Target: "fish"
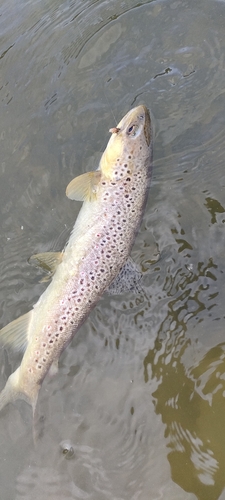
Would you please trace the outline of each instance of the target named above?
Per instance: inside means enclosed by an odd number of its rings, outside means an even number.
[[[55,367],[62,352],[72,339],[104,292],[114,288],[114,284],[124,277],[124,272],[134,267],[130,258],[131,249],[142,219],[147,200],[152,170],[152,132],[150,114],[146,106],[140,105],[128,111],[117,126],[110,129],[111,136],[96,170],[82,174],[71,181],[67,187],[66,194],[69,199],[83,202],[69,239],[63,251],[37,254],[32,258],[52,272],[52,280],[37,302],[30,311],[2,328],[0,332],[0,341],[5,345],[9,344],[24,352],[20,366],[10,375],[0,395],[0,410],[9,403],[19,399],[24,400],[31,405],[34,415],[41,384],[47,373]]]

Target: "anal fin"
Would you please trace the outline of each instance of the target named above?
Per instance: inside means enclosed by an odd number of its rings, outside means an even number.
[[[28,329],[31,318],[33,311],[31,310],[10,323],[0,330],[0,343],[11,345],[15,349],[19,351],[25,351],[28,341]]]

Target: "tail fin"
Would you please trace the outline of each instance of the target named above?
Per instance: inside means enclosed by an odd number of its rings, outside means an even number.
[[[20,367],[18,367],[16,371],[10,375],[4,388],[0,394],[0,411],[9,403],[19,399],[25,400],[26,402],[32,406],[33,412],[33,416],[35,411],[38,394],[38,387],[37,385],[37,390],[35,395],[31,397],[30,397],[20,388],[19,377],[20,371]]]

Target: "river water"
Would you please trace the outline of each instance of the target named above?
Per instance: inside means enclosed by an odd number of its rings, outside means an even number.
[[[29,264],[28,259],[33,253],[63,249],[81,205],[66,198],[64,189],[74,176],[96,167],[100,152],[104,150],[109,137],[108,132],[132,106],[143,103],[150,108],[154,129],[154,169],[149,199],[142,226],[131,255],[143,272],[144,297],[130,293],[123,296],[104,296],[60,359],[58,375],[44,380],[38,403],[41,431],[34,448],[32,434],[32,420],[30,408],[22,402],[7,406],[0,414],[0,474],[1,496],[5,500],[73,500],[77,499],[98,500],[225,500],[225,437],[224,426],[225,404],[225,288],[224,284],[225,160],[225,36],[225,2],[213,0],[153,1],[63,0],[2,0],[0,10],[0,109],[0,309],[1,327],[30,309],[47,285],[39,282],[43,273]],[[20,363],[21,355],[3,347],[0,352],[0,387]]]

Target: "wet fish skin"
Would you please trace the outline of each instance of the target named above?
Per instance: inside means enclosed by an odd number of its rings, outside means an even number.
[[[25,344],[26,349],[21,364],[9,378],[0,396],[0,411],[8,402],[21,398],[31,404],[34,412],[41,383],[52,365],[57,361],[61,353],[71,340],[101,296],[116,277],[128,259],[146,204],[150,181],[152,148],[150,115],[148,109],[141,105],[129,111],[116,127],[111,129],[112,133],[97,170],[77,177],[67,187],[67,196],[72,199],[82,200],[83,204],[64,252],[60,254],[59,264],[51,282],[31,311],[3,328],[0,332],[3,342],[16,343],[18,348]]]

